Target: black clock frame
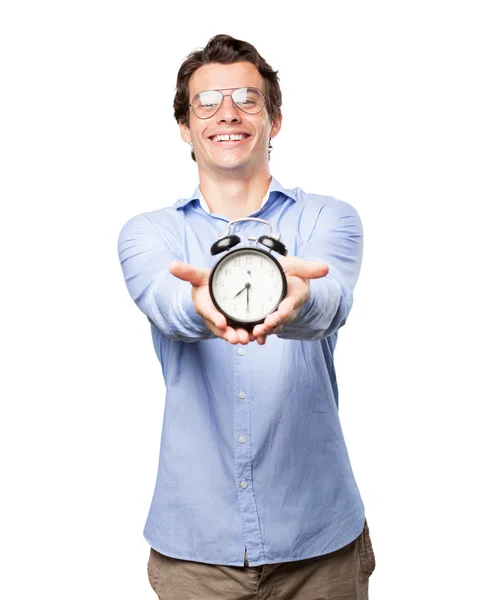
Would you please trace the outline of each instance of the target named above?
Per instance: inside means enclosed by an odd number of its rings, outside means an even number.
[[[255,247],[244,246],[230,251],[217,262],[210,273],[209,284],[209,290],[210,296],[217,310],[225,316],[228,324],[233,327],[240,327],[250,332],[255,326],[264,322],[265,316],[263,319],[254,321],[239,321],[233,318],[224,311],[218,304],[215,299],[213,289],[213,281],[215,272],[222,263],[233,255],[240,252],[253,252],[266,256],[276,264],[280,272],[282,279],[282,290],[280,298],[277,304],[268,314],[270,314],[275,311],[286,295],[287,291],[287,280],[283,268],[279,262],[271,253]]]

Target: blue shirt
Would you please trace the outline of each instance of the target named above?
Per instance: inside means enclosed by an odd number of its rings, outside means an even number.
[[[176,258],[199,267],[212,267],[219,258],[210,255],[210,247],[227,229],[228,218],[218,213],[207,213],[200,205],[198,187],[190,198],[179,200],[171,207],[141,214],[125,223],[119,237],[119,256],[129,293],[150,322],[155,351],[161,363],[166,387],[166,396],[157,480],[144,532],[145,538],[156,551],[175,558],[243,567],[246,548],[250,566],[312,558],[339,549],[359,536],[364,526],[364,506],[352,472],[338,414],[338,391],[333,360],[338,329],[347,321],[362,258],[362,229],[359,215],[349,204],[326,196],[305,193],[299,188],[287,190],[272,178],[267,203],[250,215],[270,221],[291,255],[308,260],[322,260],[330,266],[328,276],[311,281],[311,295],[296,320],[283,328],[280,334],[269,336],[266,344],[233,345],[212,335],[194,309],[190,284],[173,277],[167,267]],[[234,232],[247,244],[247,237],[269,233],[266,226],[253,222],[236,224]]]

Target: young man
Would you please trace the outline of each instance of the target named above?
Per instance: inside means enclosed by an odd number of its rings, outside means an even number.
[[[198,166],[199,186],[190,198],[178,200],[172,207],[138,215],[125,224],[119,239],[119,254],[125,280],[132,298],[150,321],[155,349],[162,366],[167,390],[157,482],[144,534],[151,547],[148,569],[151,586],[162,600],[277,598],[281,600],[319,598],[348,600],[368,598],[368,581],[375,564],[364,508],[350,465],[338,415],[338,394],[333,359],[338,330],[347,319],[363,253],[360,217],[350,205],[332,198],[283,188],[269,172],[269,144],[281,129],[281,92],[276,74],[252,45],[222,34],[211,39],[204,49],[190,54],[179,69],[174,107],[183,140],[190,144]],[[208,288],[209,274],[218,258],[210,253],[211,245],[228,230],[228,222],[248,216],[267,220],[289,250],[289,256],[279,258],[287,278],[287,294],[276,310],[251,330],[232,326],[215,307]],[[249,239],[268,232],[260,222],[237,222],[234,231],[248,247]]]

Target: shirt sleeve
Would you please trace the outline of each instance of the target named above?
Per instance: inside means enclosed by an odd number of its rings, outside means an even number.
[[[169,338],[178,341],[191,342],[213,338],[213,334],[207,327],[202,317],[196,313],[191,293],[191,284],[178,279],[169,272],[168,265],[175,260],[183,260],[181,253],[171,248],[175,245],[171,242],[172,235],[168,228],[163,229],[155,224],[145,213],[128,221],[121,230],[118,242],[118,253],[125,281],[131,297],[150,322]]]
[[[311,234],[299,253],[299,257],[307,261],[324,261],[329,267],[328,275],[322,278],[310,280],[310,298],[301,308],[298,317],[288,325],[284,326],[278,337],[286,339],[294,339],[315,341],[322,339],[332,334],[345,324],[353,301],[353,291],[359,275],[362,260],[363,242],[363,232],[360,217],[354,208],[345,202],[331,199],[319,211]]]

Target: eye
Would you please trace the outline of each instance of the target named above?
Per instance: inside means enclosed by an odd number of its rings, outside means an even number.
[[[195,96],[192,103],[197,107],[205,108],[206,109],[210,108],[214,108],[221,104],[222,99],[222,95],[218,91],[210,90],[208,91],[201,92]]]
[[[232,98],[237,105],[242,107],[254,109],[262,104],[262,97],[259,91],[253,88],[238,88],[232,93]]]
[[[242,96],[234,101],[238,104],[246,105],[250,104],[254,104],[256,103],[256,99],[254,97],[250,96]]]

